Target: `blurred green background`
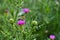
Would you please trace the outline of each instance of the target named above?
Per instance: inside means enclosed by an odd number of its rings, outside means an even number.
[[[60,40],[60,0],[0,0],[0,40],[47,40],[50,38],[48,36],[52,34],[53,34],[57,37],[56,38],[55,40]],[[23,27],[25,28],[25,34],[24,32],[21,36],[19,28],[16,22],[17,22],[17,15],[21,10],[22,9],[24,8],[28,8],[32,11],[28,13],[23,15],[24,16],[25,16],[26,23]],[[31,23],[34,19],[35,20],[39,23],[37,24],[39,25],[35,26],[35,29],[33,29]],[[13,24],[9,23],[9,19],[12,18],[14,19],[14,23]],[[8,16],[6,15],[7,13],[8,11]]]

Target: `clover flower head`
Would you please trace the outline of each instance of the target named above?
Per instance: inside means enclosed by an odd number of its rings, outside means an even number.
[[[27,13],[31,11],[27,8],[24,8],[23,11],[25,13]]]
[[[20,25],[24,25],[25,24],[25,20],[18,20],[17,24]]]
[[[55,35],[50,35],[50,39],[55,39]]]

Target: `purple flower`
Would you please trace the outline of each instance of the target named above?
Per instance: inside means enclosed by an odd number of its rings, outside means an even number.
[[[23,11],[25,13],[27,13],[31,11],[27,8],[24,8]]]
[[[19,20],[17,23],[17,24],[22,26],[23,25],[25,24],[25,20]]]
[[[50,37],[49,35],[50,39],[55,39],[55,35],[50,35]]]

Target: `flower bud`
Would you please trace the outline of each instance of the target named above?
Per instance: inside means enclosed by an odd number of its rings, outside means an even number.
[[[7,10],[4,10],[4,16],[7,16],[5,17],[9,16],[9,10],[5,9]]]
[[[14,23],[14,19],[12,17],[9,21],[10,23]]]
[[[38,25],[38,22],[34,20],[33,22],[32,20],[32,25],[34,25],[34,26]]]

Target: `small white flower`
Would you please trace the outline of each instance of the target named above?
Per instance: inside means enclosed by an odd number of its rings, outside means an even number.
[[[15,40],[16,40],[16,38],[12,39]]]
[[[33,39],[36,40],[36,38]]]
[[[56,5],[59,5],[59,3],[60,2],[56,1]]]
[[[24,12],[22,11],[18,13],[18,16],[20,16],[24,14]]]

